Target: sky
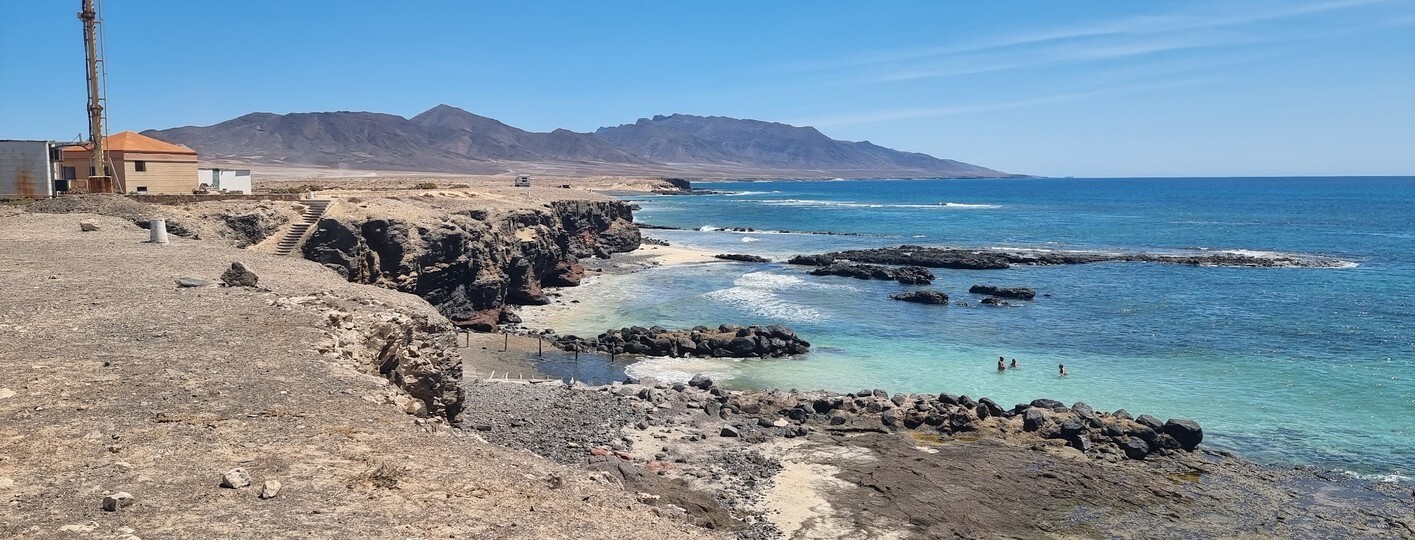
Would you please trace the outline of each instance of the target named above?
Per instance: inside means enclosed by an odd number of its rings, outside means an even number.
[[[445,0],[243,1],[101,0],[104,30],[110,131],[213,124],[252,112],[374,111],[411,116],[443,102],[535,132],[564,128],[582,132],[670,113],[737,117],[815,126],[832,138],[872,142],[1016,173],[1057,176],[1415,175],[1415,0],[1157,1],[860,2],[836,1],[459,1]],[[84,61],[78,0],[0,0],[0,138],[75,140],[86,132]]]

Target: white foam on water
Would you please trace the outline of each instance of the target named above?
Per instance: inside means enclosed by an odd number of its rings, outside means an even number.
[[[704,225],[697,230],[703,232],[707,232],[722,231],[723,229],[719,227],[711,226],[713,225]]]
[[[1002,207],[1000,205],[988,204],[959,203],[951,202],[943,202],[939,205],[950,208],[971,209],[997,209]]]
[[[998,205],[980,204],[950,203],[926,204],[896,204],[872,203],[849,201],[831,201],[811,199],[771,199],[767,200],[754,201],[762,204],[775,206],[816,207],[861,208],[869,208],[874,209],[887,208],[926,209],[932,210],[949,209],[989,209],[1002,208]]]
[[[818,309],[786,300],[777,292],[787,290],[859,290],[852,285],[809,282],[797,276],[764,272],[751,272],[738,277],[730,288],[716,290],[703,294],[707,298],[731,305],[760,317],[778,321],[802,323],[813,323],[827,320],[827,315]]]
[[[1345,470],[1339,470],[1340,473],[1346,476],[1365,481],[1371,481],[1383,483],[1392,483],[1415,482],[1415,477],[1395,473],[1383,474],[1363,474]]]
[[[743,242],[748,242],[746,243],[755,242],[759,242],[760,240],[756,238],[750,237],[744,237],[740,240]]]
[[[652,357],[644,357],[625,368],[625,374],[637,378],[652,377],[664,382],[686,382],[697,374],[703,374],[717,381],[729,380],[735,378],[737,374],[735,367],[737,361],[729,359]]]

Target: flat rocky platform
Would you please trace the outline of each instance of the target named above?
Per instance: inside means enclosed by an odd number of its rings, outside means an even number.
[[[988,248],[961,248],[904,245],[896,247],[840,251],[816,255],[802,255],[791,258],[788,263],[815,266],[827,266],[838,260],[866,263],[953,269],[1006,269],[1013,265],[1064,265],[1106,262],[1140,262],[1203,266],[1244,267],[1296,267],[1333,268],[1347,266],[1347,262],[1325,256],[1286,254],[1262,255],[1219,251],[1183,253],[1160,253],[1138,252],[1111,253]]]

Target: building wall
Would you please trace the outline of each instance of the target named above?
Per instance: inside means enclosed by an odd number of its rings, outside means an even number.
[[[2,140],[0,144],[0,199],[33,198],[48,197],[52,195],[54,172],[53,163],[51,159],[51,144],[45,141]]]
[[[212,191],[224,190],[229,193],[235,193],[252,194],[252,188],[251,175],[249,170],[205,168],[199,168],[198,173],[198,184],[207,183]]]
[[[190,194],[198,187],[196,155],[128,152],[114,151],[107,154],[114,170],[110,171],[119,185],[125,186],[127,193],[137,193],[140,186],[145,187],[148,194]],[[86,178],[89,174],[89,151],[64,151],[61,167],[72,167],[77,178]],[[139,160],[145,164],[145,171],[136,171]]]

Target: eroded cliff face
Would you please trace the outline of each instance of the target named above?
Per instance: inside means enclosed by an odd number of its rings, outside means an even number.
[[[371,205],[364,211],[323,218],[302,249],[304,257],[324,264],[354,282],[379,285],[422,296],[456,325],[487,332],[512,315],[504,309],[509,305],[536,305],[549,303],[542,288],[578,285],[585,272],[577,260],[589,256],[604,257],[638,248],[642,237],[633,222],[629,205],[616,201],[562,200],[531,208],[485,209],[462,204],[437,205],[421,204],[415,212],[400,212],[396,207]]]

